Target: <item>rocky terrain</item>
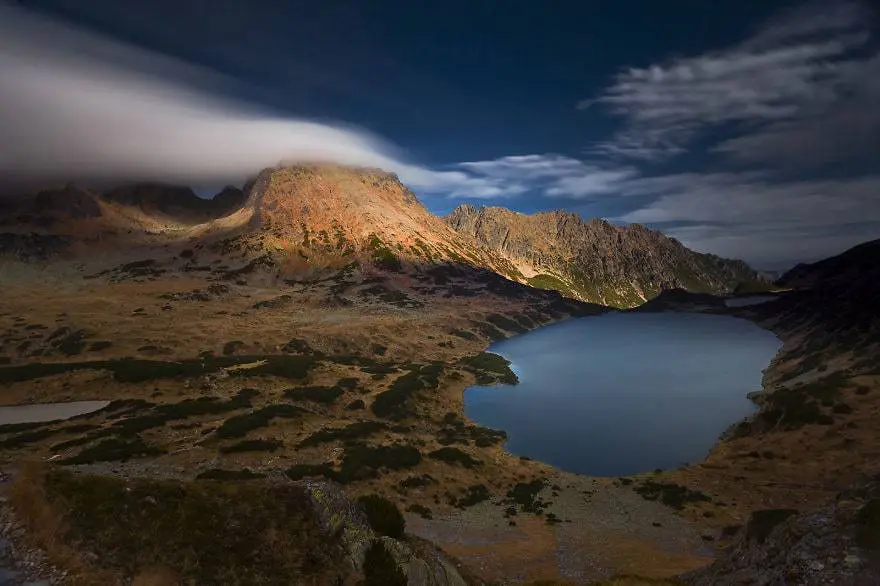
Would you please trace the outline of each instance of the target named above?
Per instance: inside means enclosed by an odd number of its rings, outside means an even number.
[[[0,214],[0,400],[6,405],[86,400],[110,401],[102,410],[64,421],[0,426],[0,464],[13,478],[5,510],[13,566],[26,558],[40,561],[17,580],[55,580],[66,571],[69,583],[179,584],[185,577],[205,583],[268,583],[241,563],[223,579],[191,564],[192,556],[217,554],[209,541],[172,541],[181,558],[127,526],[108,525],[100,494],[143,521],[159,504],[183,507],[191,493],[217,505],[238,494],[243,508],[230,508],[230,548],[244,547],[242,535],[256,535],[269,553],[253,571],[311,572],[312,584],[394,584],[368,581],[365,547],[382,542],[370,559],[409,576],[408,584],[508,584],[542,579],[581,584],[622,574],[643,574],[655,581],[617,580],[617,584],[663,583],[676,574],[701,585],[741,571],[732,550],[785,572],[791,561],[748,540],[750,516],[765,510],[792,509],[809,516],[880,463],[880,374],[876,366],[880,326],[869,305],[877,295],[876,267],[864,261],[863,248],[783,277],[774,302],[733,309],[711,294],[764,286],[745,265],[689,252],[676,242],[640,227],[621,228],[550,213],[512,221],[507,245],[483,241],[472,211],[458,211],[459,223],[434,217],[395,176],[374,170],[311,166],[264,169],[244,191],[226,190],[208,204],[185,189],[141,185],[100,192],[69,186],[3,202]],[[775,332],[785,344],[767,371],[758,415],[732,428],[702,463],[621,479],[593,479],[568,474],[504,452],[505,433],[478,426],[464,418],[462,392],[468,385],[516,381],[507,361],[484,350],[492,342],[557,321],[594,315],[658,294],[639,310],[711,311],[747,318]],[[378,495],[404,512],[406,537],[381,536],[363,524],[367,506],[352,502]],[[573,277],[553,258],[585,263],[602,282],[595,305],[571,287]],[[291,537],[299,529],[327,543],[326,554],[313,552]],[[272,525],[283,504],[300,526]],[[334,529],[341,518],[361,536],[353,541]],[[833,548],[818,562],[837,571],[842,567]],[[710,574],[689,574],[716,556],[720,560]],[[63,521],[56,532],[40,537],[40,528]],[[331,512],[320,506],[321,495],[331,495]],[[534,279],[553,274],[565,286]],[[47,464],[29,473],[28,460]],[[59,509],[82,513],[59,518]]]
[[[684,584],[711,584],[721,586],[731,586],[743,584],[797,584],[808,586],[839,584],[866,586],[880,583],[880,477],[864,480],[842,492],[831,502],[817,510],[802,514],[792,509],[763,510],[752,514],[739,538],[721,558],[706,568],[682,576]]]
[[[444,219],[458,232],[469,236],[517,265],[532,286],[558,290],[573,298],[614,307],[635,307],[654,297],[663,290],[679,288],[694,292],[724,295],[741,291],[766,289],[768,284],[761,275],[741,262],[693,252],[674,239],[636,224],[620,228],[600,219],[585,221],[576,214],[563,211],[542,212],[526,215],[498,207],[478,207],[462,204]]]

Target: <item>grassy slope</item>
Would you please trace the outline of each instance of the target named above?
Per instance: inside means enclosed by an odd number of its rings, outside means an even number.
[[[321,532],[312,515],[307,494],[300,487],[259,482],[181,482],[154,480],[132,480],[82,475],[25,467],[12,488],[12,502],[37,544],[45,549],[53,562],[70,571],[72,584],[120,584],[132,578],[135,584],[171,585],[187,581],[199,584],[260,585],[279,584],[330,585],[346,574],[338,544]]]

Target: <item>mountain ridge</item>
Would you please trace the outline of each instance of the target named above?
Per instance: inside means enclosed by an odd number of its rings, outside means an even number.
[[[678,288],[698,293],[726,294],[764,288],[770,284],[744,262],[692,251],[673,238],[638,224],[620,227],[598,218],[585,220],[575,213],[562,210],[544,211],[529,215],[497,207],[475,206],[464,204],[444,218],[458,232],[469,235],[485,246],[507,257],[528,275],[528,283],[534,286],[559,290],[575,299],[619,307],[634,307],[667,289]]]
[[[570,317],[602,314],[608,309],[562,298],[558,292],[525,286],[531,263],[515,263],[430,214],[393,175],[381,171],[310,166],[266,169],[242,193],[242,206],[202,223],[185,213],[176,219],[149,209],[173,199],[171,190],[133,206],[72,185],[26,204],[51,222],[0,226],[0,255],[8,233],[16,250],[39,252],[32,267],[4,261],[0,331],[0,373],[9,403],[107,399],[116,403],[75,425],[4,429],[5,454],[53,461],[87,456],[114,446],[127,450],[114,475],[165,474],[182,481],[228,476],[232,486],[245,485],[238,479],[317,478],[344,480],[346,494],[384,493],[404,507],[412,532],[439,545],[489,581],[526,573],[537,580],[569,564],[593,578],[597,561],[610,571],[668,577],[708,563],[703,547],[715,539],[721,563],[693,584],[717,584],[715,577],[765,571],[765,561],[784,572],[803,563],[748,540],[750,513],[789,507],[809,513],[863,468],[877,464],[879,320],[871,309],[879,282],[866,273],[856,280],[847,256],[837,269],[807,270],[819,286],[778,293],[772,302],[729,309],[721,298],[670,287],[640,309],[699,311],[744,317],[778,334],[784,346],[765,374],[756,415],[734,426],[704,461],[603,483],[574,477],[504,451],[505,434],[471,424],[464,412],[463,393],[469,385],[510,380],[509,365],[485,353],[491,343]],[[616,247],[618,238],[638,251],[655,241],[676,250],[682,245],[640,226],[622,228],[567,212],[547,212],[542,219],[564,235],[592,229]],[[496,543],[468,548],[457,543],[486,529],[486,511],[465,512],[484,495],[495,519]],[[822,543],[806,552],[826,567],[825,578],[840,567],[821,557],[848,555],[848,549]],[[749,555],[747,560],[723,558],[729,545]],[[794,536],[783,533],[769,540],[786,548]],[[552,239],[537,240],[537,254],[548,254]],[[563,509],[588,495],[594,506]],[[556,532],[557,513],[571,521]],[[831,528],[834,536],[850,530],[847,524]],[[399,455],[410,455],[410,465],[399,467]],[[156,505],[139,498],[147,514]],[[509,212],[516,221],[530,216]]]
[[[444,219],[431,213],[395,174],[378,169],[323,165],[287,165],[264,169],[241,189],[227,187],[211,200],[200,198],[188,187],[154,184],[131,184],[96,193],[73,186],[6,203],[7,227],[21,219],[17,232],[27,231],[35,219],[36,232],[76,240],[78,235],[87,235],[86,240],[121,243],[131,240],[170,244],[183,240],[236,241],[236,245],[257,255],[269,254],[296,272],[316,267],[341,267],[355,260],[393,268],[401,265],[463,264],[488,269],[508,279],[537,288],[553,290],[573,299],[615,307],[633,307],[672,287],[700,293],[727,294],[745,289],[766,287],[766,281],[745,263],[690,251],[678,241],[636,224],[620,228],[600,219],[586,220],[572,212],[557,210],[529,215],[498,207],[460,206]],[[4,237],[21,247],[21,234],[16,238]]]

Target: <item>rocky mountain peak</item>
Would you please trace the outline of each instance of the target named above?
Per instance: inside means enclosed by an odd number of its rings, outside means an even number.
[[[103,214],[95,193],[72,184],[68,184],[62,187],[44,189],[21,197],[0,199],[0,224],[32,225],[43,228],[48,228],[60,221],[98,218]]]
[[[530,215],[513,213],[503,208],[460,206],[444,219],[455,230],[472,238],[516,264],[534,286],[555,289],[570,297],[586,301],[621,307],[632,307],[652,298],[665,288],[677,287],[685,290],[702,293],[727,294],[745,286],[758,287],[766,285],[762,278],[741,261],[731,261],[690,251],[675,240],[639,225],[616,226],[603,219],[585,220],[577,214],[561,210],[540,212]]]
[[[349,262],[354,258],[383,258],[394,264],[401,260],[418,264],[446,261],[461,262],[482,266],[494,266],[490,257],[468,237],[458,234],[437,217],[429,212],[395,174],[376,169],[346,167],[334,165],[297,165],[265,169],[255,179],[244,206],[250,229],[261,233],[268,246],[280,249],[297,249],[302,262],[322,262],[334,259]]]

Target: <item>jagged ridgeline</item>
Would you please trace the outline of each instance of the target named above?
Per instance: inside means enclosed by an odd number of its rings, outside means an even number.
[[[490,250],[507,258],[526,277],[525,282],[535,287],[557,290],[568,297],[615,307],[634,307],[652,298],[663,290],[675,288],[698,293],[725,294],[762,290],[769,286],[766,280],[744,262],[691,251],[676,240],[637,224],[621,227],[596,219],[585,221],[576,214],[563,211],[552,211],[526,215],[498,207],[477,207],[462,204],[445,218],[446,223],[461,234],[471,237]]]
[[[70,185],[0,203],[0,255],[40,261],[49,257],[160,246],[206,247],[215,253],[244,262],[247,270],[260,268],[283,278],[298,278],[301,274],[361,266],[397,274],[446,263],[490,271],[516,282],[558,292],[569,298],[616,307],[636,307],[666,289],[678,288],[697,293],[725,294],[766,289],[770,285],[745,263],[691,251],[675,240],[638,225],[618,227],[600,220],[585,221],[575,214],[559,211],[525,215],[502,208],[461,206],[445,219],[431,214],[395,175],[381,170],[327,165],[297,165],[264,169],[241,190],[229,186],[209,201],[196,196],[190,188],[152,184],[129,185],[99,193]]]
[[[260,173],[253,185],[244,208],[250,216],[249,225],[262,232],[269,249],[293,251],[293,263],[304,265],[344,265],[356,260],[370,262],[380,268],[394,272],[412,266],[441,263],[465,264],[488,269],[516,280],[523,280],[514,267],[505,257],[486,250],[471,238],[458,234],[424,207],[412,192],[400,182],[396,175],[375,169],[359,169],[325,165],[321,166],[298,166],[267,169]]]

